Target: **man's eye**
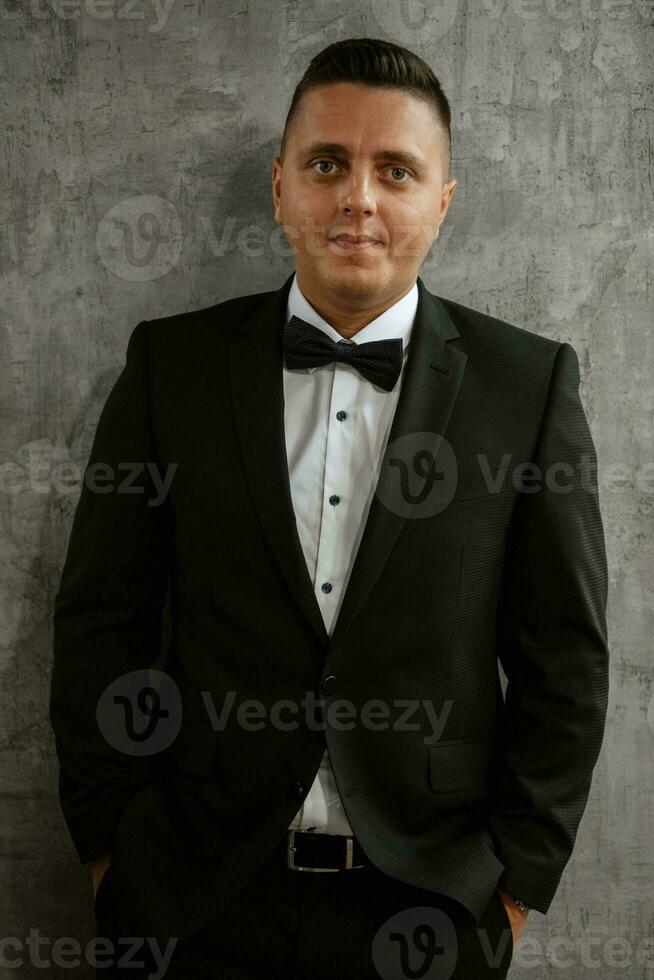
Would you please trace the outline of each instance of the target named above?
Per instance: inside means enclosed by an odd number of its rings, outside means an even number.
[[[334,166],[333,161],[325,159],[316,161],[312,164],[312,168],[320,167],[326,164],[329,168]],[[405,168],[399,166],[390,168],[391,172],[394,173],[400,172],[410,179],[411,179],[411,173]],[[326,175],[330,175],[331,171],[321,170],[317,172]],[[404,182],[409,182],[405,179],[400,180],[394,180],[393,182],[399,183]]]

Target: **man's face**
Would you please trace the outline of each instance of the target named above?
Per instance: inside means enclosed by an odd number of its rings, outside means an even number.
[[[403,295],[411,287],[444,218],[457,181],[447,178],[447,136],[429,104],[403,91],[349,83],[336,83],[311,90],[303,97],[289,132],[284,162],[275,158],[272,175],[276,222],[283,225],[287,239],[294,251],[299,283],[316,295],[361,306],[368,302]],[[376,242],[355,248],[337,240],[338,235],[369,236]]]

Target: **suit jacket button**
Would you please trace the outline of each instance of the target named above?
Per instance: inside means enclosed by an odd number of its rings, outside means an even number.
[[[331,695],[337,687],[337,678],[333,675],[329,675],[323,679],[321,683],[321,691],[326,695]]]
[[[298,799],[302,799],[304,795],[304,785],[298,781],[295,785],[295,792]]]

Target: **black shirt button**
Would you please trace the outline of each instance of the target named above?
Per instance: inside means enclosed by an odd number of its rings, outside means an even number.
[[[337,505],[340,501],[340,496],[335,494],[334,494],[329,497],[329,503],[333,505]]]
[[[331,583],[327,582],[326,582],[322,584],[321,589],[323,593],[329,593],[332,591],[332,587]]]
[[[326,695],[331,695],[337,687],[337,678],[333,675],[329,675],[323,679],[321,683],[321,691]]]
[[[338,421],[343,421],[347,418],[348,414],[345,410],[340,410],[336,413],[336,417]]]

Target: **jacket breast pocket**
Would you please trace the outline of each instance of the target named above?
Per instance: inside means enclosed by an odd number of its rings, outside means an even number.
[[[483,791],[487,786],[494,743],[493,739],[486,737],[468,737],[464,738],[439,741],[428,745],[428,777],[431,790],[435,793],[445,794],[456,793],[474,793]]]
[[[217,762],[219,732],[206,724],[185,720],[175,740],[169,747],[167,751],[167,767],[171,772],[185,776],[202,778],[209,776],[215,769]]]

